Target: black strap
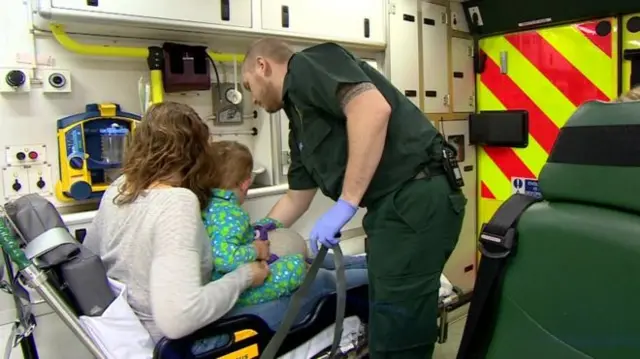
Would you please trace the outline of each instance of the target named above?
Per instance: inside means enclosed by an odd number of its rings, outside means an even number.
[[[7,253],[3,251],[3,258],[8,276],[8,280],[4,280],[5,269],[0,265],[0,290],[10,294],[13,296],[18,316],[5,346],[3,358],[8,359],[11,355],[12,349],[21,344],[24,359],[37,359],[38,355],[32,335],[34,329],[36,325],[35,317],[32,313],[31,299],[28,291],[21,284],[18,276],[14,274],[13,270],[10,266],[11,261]]]
[[[512,255],[517,243],[516,226],[518,219],[530,205],[540,200],[538,198],[521,194],[515,194],[503,203],[488,223],[484,224],[480,236],[479,244],[482,256],[466,323],[457,359],[484,359],[493,333],[496,311],[500,294],[500,289],[508,258]]]
[[[292,296],[283,320],[278,329],[260,356],[260,359],[272,359],[276,358],[277,353],[293,325],[305,296],[313,283],[326,255],[328,248],[322,245],[318,253],[306,275],[306,277],[302,284]],[[344,317],[346,306],[346,283],[343,254],[339,245],[333,248],[334,259],[336,275],[336,292],[337,296],[336,311],[336,317],[334,329],[334,336],[329,357],[327,358],[332,359],[336,357],[342,337]],[[336,237],[340,237],[339,233]]]
[[[552,151],[548,159],[547,163],[560,163],[597,166],[640,167],[640,148],[637,144],[640,137],[640,124],[623,124],[613,125],[609,124],[600,126],[566,126],[561,129],[557,137]]]

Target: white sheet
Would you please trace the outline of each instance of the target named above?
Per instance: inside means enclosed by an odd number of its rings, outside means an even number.
[[[312,357],[331,345],[333,340],[333,333],[335,325],[331,325],[321,332],[303,344],[279,358],[282,359],[307,359]],[[356,316],[345,318],[343,326],[343,333],[340,348],[343,353],[353,349],[359,334],[361,323],[360,319]]]

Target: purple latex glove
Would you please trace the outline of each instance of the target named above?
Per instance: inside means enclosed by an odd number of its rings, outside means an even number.
[[[324,215],[320,217],[314,226],[310,234],[310,244],[313,254],[316,255],[319,251],[318,242],[326,247],[330,248],[339,243],[339,233],[344,225],[354,216],[357,211],[357,207],[355,207],[349,203],[341,199],[339,199],[335,205],[328,211]]]

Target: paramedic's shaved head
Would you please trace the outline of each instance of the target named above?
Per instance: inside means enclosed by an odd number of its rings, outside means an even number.
[[[264,108],[267,112],[272,113],[279,111],[282,107],[282,91],[284,79],[287,71],[287,65],[294,52],[288,44],[281,40],[273,38],[263,38],[253,43],[246,53],[242,69],[243,79],[243,84],[246,90],[251,92],[255,104]]]

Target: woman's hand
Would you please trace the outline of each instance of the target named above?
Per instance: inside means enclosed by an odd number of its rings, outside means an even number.
[[[265,279],[267,278],[270,273],[269,265],[264,261],[259,261],[255,262],[251,262],[250,266],[252,274],[252,287],[258,287],[264,284]]]
[[[270,250],[269,245],[270,245],[269,241],[263,240],[256,240],[252,243],[255,248],[257,255],[257,259],[260,260],[268,260],[270,256]]]

